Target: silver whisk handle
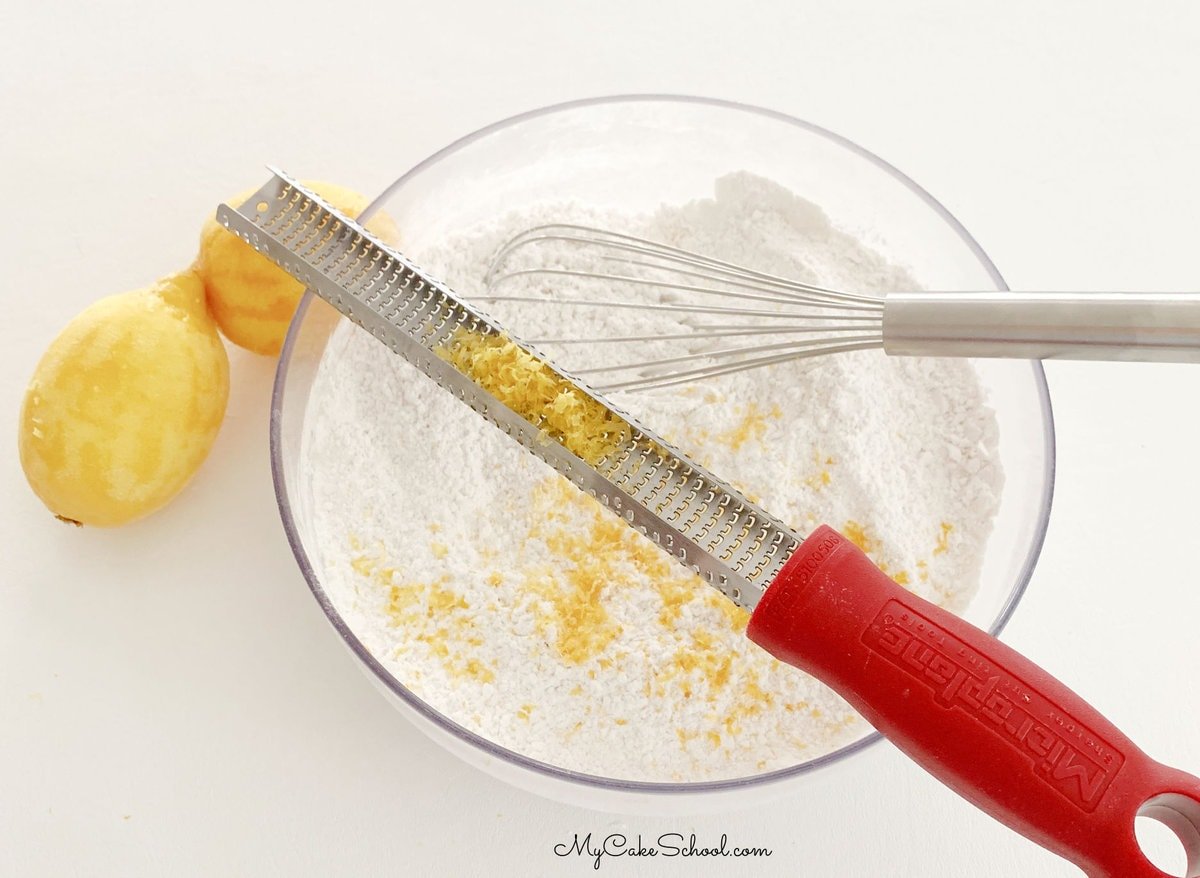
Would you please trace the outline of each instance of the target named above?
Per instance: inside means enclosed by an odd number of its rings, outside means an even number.
[[[1178,362],[1200,363],[1200,293],[921,292],[887,294],[884,304],[883,327],[884,350],[891,355]]]

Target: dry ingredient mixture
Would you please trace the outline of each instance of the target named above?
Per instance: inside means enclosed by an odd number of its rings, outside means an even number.
[[[397,679],[443,714],[505,747],[564,768],[607,777],[652,781],[698,781],[745,776],[795,765],[863,736],[867,726],[838,696],[805,674],[775,661],[744,637],[746,614],[372,338],[346,323],[335,332],[316,380],[302,455],[312,480],[307,505],[320,543],[319,572],[333,603],[363,643]],[[997,458],[997,423],[969,362],[896,358],[864,351],[742,372],[691,386],[612,396],[615,402],[803,533],[824,521],[842,529],[901,584],[953,610],[963,610],[976,585],[1003,478]],[[713,197],[639,216],[551,203],[460,234],[412,257],[470,298],[498,245],[520,230],[547,222],[584,222],[631,232],[773,273],[851,290],[915,289],[916,280],[831,224],[819,208],[763,178],[740,172],[716,180]],[[518,336],[613,334],[612,329],[679,329],[678,314],[501,303],[489,310]],[[544,351],[570,369],[601,362],[606,352],[588,346]],[[513,352],[486,346],[468,351],[503,366]],[[545,264],[569,256],[548,247],[529,257]],[[544,281],[530,281],[521,294],[546,293]],[[558,388],[549,387],[539,405],[554,406]],[[553,283],[587,283],[557,276]]]

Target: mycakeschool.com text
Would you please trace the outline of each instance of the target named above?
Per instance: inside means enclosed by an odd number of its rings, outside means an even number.
[[[594,870],[599,870],[606,858],[634,857],[643,858],[715,858],[770,857],[773,851],[768,847],[733,845],[725,833],[715,839],[700,841],[695,834],[665,833],[648,841],[640,835],[630,837],[620,833],[611,833],[603,836],[590,833],[582,835],[576,833],[569,841],[556,843],[553,847],[554,855],[564,858],[576,857],[591,860]]]

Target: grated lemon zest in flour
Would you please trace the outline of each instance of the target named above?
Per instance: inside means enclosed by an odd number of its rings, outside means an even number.
[[[822,454],[815,448],[813,454],[813,461],[817,468],[813,473],[805,478],[805,484],[814,490],[819,492],[832,484],[832,471],[837,462],[833,456]]]
[[[435,709],[502,746],[564,768],[631,780],[692,781],[739,777],[785,768],[861,737],[867,727],[838,696],[795,669],[780,664],[744,637],[746,614],[627,525],[620,541],[596,517],[612,514],[557,476],[354,326],[338,328],[313,386],[311,430],[302,446],[323,562],[320,575],[339,614],[387,671]],[[858,521],[877,561],[923,596],[961,612],[974,587],[1003,478],[996,451],[999,428],[970,364],[855,353],[728,375],[702,385],[617,395],[614,401],[752,496],[802,533],[824,522]],[[562,221],[619,228],[783,276],[866,291],[914,287],[915,278],[831,225],[819,208],[754,175],[736,174],[715,181],[712,196],[640,216],[554,204],[537,205],[450,235],[419,253],[424,265],[461,288],[477,287],[500,243],[529,226]],[[497,318],[530,338],[678,332],[683,328],[672,312],[559,309],[540,302],[495,304]],[[550,421],[573,407],[554,404],[557,388],[510,366],[515,402],[549,443],[582,427],[580,457],[607,453],[584,411],[556,426]],[[513,269],[560,263],[601,270],[607,267],[569,243],[548,241],[513,262]],[[513,287],[534,297],[594,296],[596,289],[571,277],[529,277]],[[476,379],[520,350],[503,339],[466,339]],[[580,370],[612,361],[605,346],[550,347],[547,353]],[[662,357],[657,342],[646,343],[645,359]]]
[[[762,443],[768,429],[768,419],[778,421],[782,416],[782,411],[777,404],[773,405],[764,413],[755,402],[751,402],[740,407],[741,419],[734,427],[717,435],[715,439],[735,451],[739,451],[749,442]]]
[[[431,631],[423,630],[413,638],[426,646],[430,653],[440,660],[447,673],[458,678],[470,678],[486,684],[495,680],[494,670],[469,652],[485,642],[477,632],[474,618],[463,611],[470,611],[470,604],[458,593],[447,587],[451,577],[444,575],[429,581],[405,580],[399,579],[396,566],[389,562],[381,549],[372,553],[364,552],[361,540],[352,535],[348,542],[355,553],[351,559],[351,568],[359,575],[371,581],[381,589],[385,597],[384,610],[392,627],[403,628],[411,626],[420,619],[435,620],[440,624]]]
[[[933,555],[940,555],[946,553],[949,548],[949,536],[954,529],[953,525],[944,521],[940,525],[940,529],[936,545],[933,551]]]
[[[854,520],[846,520],[840,531],[853,543],[865,553],[869,555],[878,548],[878,543],[869,533],[866,526]]]
[[[540,565],[527,573],[526,586],[544,601],[536,615],[542,635],[550,637],[560,657],[578,665],[600,654],[622,631],[610,617],[604,602],[605,589],[628,578],[629,570],[652,581],[663,603],[658,622],[666,628],[674,624],[685,605],[701,596],[734,606],[695,575],[671,561],[662,550],[561,477],[541,481],[534,495],[539,509],[546,509],[529,530],[528,539],[539,540],[557,557],[569,560],[564,563]],[[581,509],[589,525],[582,531],[573,522]]]

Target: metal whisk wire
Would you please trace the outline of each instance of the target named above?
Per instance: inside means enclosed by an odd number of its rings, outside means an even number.
[[[538,345],[634,345],[647,342],[672,341],[682,343],[686,352],[676,356],[626,361],[573,371],[579,376],[632,373],[636,376],[595,386],[601,391],[639,390],[676,385],[802,358],[883,347],[883,297],[834,290],[759,271],[633,235],[577,224],[549,224],[529,228],[503,244],[497,251],[485,276],[486,293],[479,301],[548,302],[565,307],[644,310],[677,315],[683,331],[594,337],[567,337],[528,339]],[[544,295],[504,294],[496,291],[520,279],[557,277],[604,283],[608,289],[642,290],[644,299],[579,298],[551,285],[549,299]],[[550,242],[570,245],[573,251],[598,263],[620,266],[611,271],[535,264],[531,267],[513,267],[514,258]],[[717,339],[756,339],[762,336],[784,337],[782,341],[742,344],[696,350],[693,345]],[[689,317],[715,314],[732,322],[694,323]],[[709,304],[716,300],[749,302],[758,307]]]

